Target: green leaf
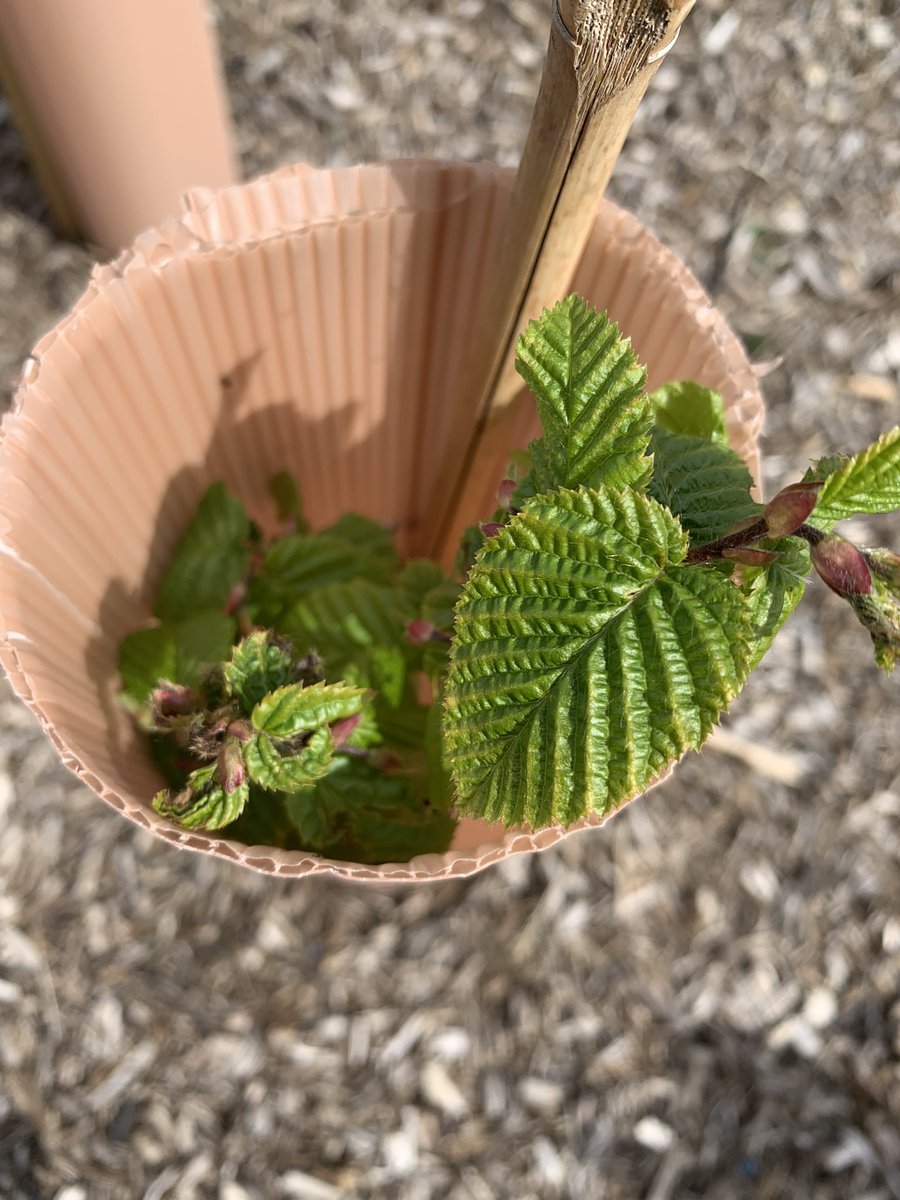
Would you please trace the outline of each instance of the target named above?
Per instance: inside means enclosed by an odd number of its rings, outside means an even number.
[[[453,796],[453,790],[450,769],[446,759],[444,744],[442,714],[442,702],[437,702],[427,709],[424,744],[425,748],[427,788],[429,799],[440,811],[449,811]]]
[[[351,582],[334,583],[321,587],[301,598],[282,619],[280,629],[298,645],[313,648],[322,656],[330,673],[339,673],[346,663],[359,660],[360,653],[376,646],[405,646],[405,624],[416,614],[407,607],[404,596],[396,589],[358,579]]]
[[[849,459],[837,470],[826,478],[811,520],[814,525],[845,519],[864,513],[886,513],[900,509],[900,425],[886,433],[873,444]]]
[[[341,837],[343,832],[338,816],[341,809],[334,807],[332,794],[324,786],[311,785],[286,796],[284,803],[286,815],[305,848],[318,852],[325,851],[329,845]]]
[[[264,697],[254,708],[251,719],[254,728],[277,738],[290,738],[352,716],[360,712],[368,694],[365,689],[338,684],[317,683],[309,686],[298,684],[284,686]]]
[[[153,802],[154,809],[162,816],[173,820],[183,828],[213,830],[221,828],[236,820],[243,810],[249,797],[249,788],[246,782],[227,794],[218,781],[216,763],[191,771],[184,789],[175,795],[165,789],[157,794]]]
[[[722,536],[737,522],[762,512],[762,507],[750,498],[752,479],[744,461],[728,448],[700,437],[681,435],[657,426],[652,438],[653,472],[649,494],[677,515],[694,545],[710,542]]]
[[[358,574],[370,578],[381,570],[388,578],[399,569],[400,559],[394,543],[392,532],[383,525],[369,518],[353,513],[347,513],[321,532],[321,536],[335,538],[353,547],[361,558],[363,565]]]
[[[295,848],[297,840],[293,824],[287,817],[285,810],[286,796],[282,793],[267,791],[251,782],[249,786],[249,797],[243,813],[228,829],[228,838],[250,846],[261,846]]]
[[[273,476],[270,482],[269,489],[275,501],[278,519],[282,522],[291,522],[295,531],[300,534],[308,531],[308,525],[305,516],[301,493],[295,477],[288,471],[282,471]]]
[[[268,632],[257,631],[244,638],[233,650],[230,662],[225,665],[224,674],[229,693],[237,698],[245,712],[249,713],[267,694],[284,686],[290,680],[293,661],[293,656],[289,648],[274,640]]]
[[[307,795],[301,794],[289,802],[289,812],[301,819],[297,826],[320,837],[331,856],[368,863],[405,862],[418,854],[443,852],[450,844],[455,824],[446,812],[418,794],[408,780],[398,776],[389,776],[359,759],[341,758],[328,775],[315,786],[315,797],[321,809],[314,815],[309,814]]]
[[[696,437],[724,446],[728,446],[723,401],[719,394],[692,382],[672,382],[658,389],[649,396],[654,412],[656,425],[672,433]]]
[[[268,549],[256,574],[248,586],[247,604],[254,621],[260,625],[280,629],[281,619],[299,597],[324,585],[339,581],[354,579],[363,572],[364,563],[357,549],[347,542],[319,534],[295,534],[276,540]]]
[[[439,631],[451,631],[454,618],[454,609],[461,593],[461,585],[453,581],[448,580],[427,593],[423,600],[420,612],[422,619],[431,622]]]
[[[447,582],[448,578],[443,569],[434,561],[427,559],[419,559],[408,562],[398,580],[398,586],[406,602],[406,606],[416,615],[421,615],[421,606],[427,594]]]
[[[540,441],[531,444],[533,489],[540,493],[561,486],[639,486],[649,475],[649,464],[645,457],[652,421],[650,404],[643,390],[647,374],[638,363],[629,342],[608,317],[595,311],[581,298],[573,294],[531,323],[519,339],[516,350],[516,368],[534,394],[544,435]]]
[[[657,503],[632,491],[582,489],[534,499],[486,548],[467,581],[457,613],[444,710],[446,748],[462,810],[510,824],[570,823],[590,812],[607,813],[641,791],[688,748],[698,748],[746,677],[749,654],[749,605],[740,590],[713,568],[680,565],[688,542],[676,518]]]
[[[406,683],[407,671],[407,661],[403,650],[399,646],[383,645],[379,644],[372,647],[366,658],[366,663],[371,681],[371,685],[390,707],[396,708],[402,701]]]
[[[764,567],[741,567],[742,589],[748,598],[751,608],[752,641],[751,645],[750,670],[754,669],[770,647],[775,636],[802,599],[811,568],[808,545],[800,538],[788,537],[776,541],[766,540],[759,547],[776,552],[778,556],[776,561]]]
[[[154,614],[162,620],[179,620],[202,610],[224,608],[234,587],[242,580],[248,569],[251,552],[248,544],[251,534],[251,523],[244,508],[222,483],[215,483],[207,490],[189,527],[176,548],[159,590]]]
[[[152,629],[140,630],[125,637],[119,645],[119,670],[125,697],[135,704],[143,704],[160,681],[194,687],[198,685],[209,667],[228,658],[236,632],[235,620],[216,610],[197,613],[182,621],[165,623]]]
[[[290,743],[274,739],[267,733],[262,732],[245,744],[245,759],[247,768],[254,783],[267,790],[294,793],[308,787],[326,774],[334,762],[334,746],[330,731],[326,728],[320,728],[314,732],[307,742],[299,749],[290,749]]]

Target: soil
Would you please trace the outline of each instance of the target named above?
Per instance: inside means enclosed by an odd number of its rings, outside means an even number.
[[[273,881],[167,847],[123,821],[67,775],[25,709],[4,690],[0,708],[0,1195],[22,1200],[395,1198],[401,1200],[897,1200],[900,1190],[900,683],[875,672],[866,639],[846,608],[815,585],[709,749],[601,832],[465,882],[396,895]],[[693,12],[643,106],[610,189],[695,269],[765,372],[767,487],[796,477],[811,456],[863,445],[900,416],[898,41],[897,0],[708,1]],[[517,161],[538,81],[549,17],[545,0],[267,0],[220,0],[214,9],[246,173],[295,159],[331,164],[412,154]],[[4,107],[0,119],[0,372],[9,388],[32,343],[82,291],[95,254],[55,237]],[[860,541],[899,537],[869,520],[854,528]]]

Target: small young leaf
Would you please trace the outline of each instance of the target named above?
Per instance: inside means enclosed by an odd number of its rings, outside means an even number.
[[[195,829],[215,830],[230,824],[242,813],[249,796],[249,788],[246,781],[227,794],[218,780],[216,763],[192,771],[183,790],[174,795],[166,790],[159,792],[153,802],[154,809],[162,816],[173,820],[184,829]]]
[[[656,424],[672,433],[695,437],[727,447],[728,443],[722,397],[717,393],[692,382],[672,382],[658,389],[649,396],[654,412]]]
[[[509,824],[571,823],[589,812],[606,813],[641,791],[686,749],[699,747],[747,675],[750,607],[738,588],[714,568],[678,566],[686,552],[686,538],[676,518],[657,503],[634,492],[582,489],[534,499],[484,551],[469,577],[458,607],[444,709],[446,749],[462,810]]]
[[[286,751],[266,734],[260,734],[247,743],[245,753],[248,771],[254,784],[266,790],[289,794],[301,791],[309,787],[326,774],[334,759],[334,749],[332,740],[328,731],[322,728],[314,734],[303,748],[294,752]]]
[[[838,469],[826,477],[811,520],[811,524],[824,526],[828,523],[866,513],[886,513],[900,509],[900,425],[886,433],[874,443],[856,455],[847,459]]]
[[[752,640],[751,644],[750,671],[756,667],[770,647],[775,636],[802,599],[811,567],[808,545],[799,538],[789,537],[775,541],[767,540],[761,544],[778,555],[775,561],[762,568],[742,568],[742,589],[748,598],[751,610]]]
[[[354,715],[361,711],[368,695],[365,689],[338,684],[318,683],[310,686],[296,685],[285,686],[266,696],[255,706],[251,718],[254,728],[276,738],[291,738]]]
[[[531,445],[533,486],[537,493],[560,487],[640,485],[649,476],[649,463],[645,457],[652,421],[651,407],[643,389],[647,374],[638,363],[629,343],[609,317],[594,310],[581,298],[573,294],[529,324],[516,346],[516,368],[535,395],[544,437]]]
[[[294,793],[308,787],[326,774],[334,763],[334,746],[330,731],[326,728],[318,728],[303,747],[297,750],[289,749],[290,743],[280,742],[263,732],[246,743],[245,754],[247,768],[254,783],[267,790]]]
[[[234,649],[230,661],[224,667],[224,674],[229,693],[235,696],[247,715],[268,693],[278,690],[290,680],[293,661],[293,655],[289,647],[275,640],[267,631],[257,631],[242,640]]]
[[[165,623],[153,629],[139,630],[125,637],[119,645],[119,669],[125,698],[137,705],[145,704],[160,680],[192,687],[199,683],[208,667],[228,657],[236,632],[236,621],[217,610],[198,613],[182,621]]]
[[[191,523],[175,551],[160,587],[154,612],[161,620],[180,620],[201,610],[224,608],[235,586],[242,580],[248,569],[251,553],[248,543],[252,527],[244,508],[222,483],[215,483],[206,492]]]
[[[649,494],[677,515],[690,536],[692,545],[699,545],[720,538],[738,522],[762,512],[762,507],[750,498],[752,479],[744,461],[727,447],[699,437],[673,433],[657,426],[652,437],[653,471]]]
[[[290,521],[295,532],[303,534],[309,530],[305,516],[301,493],[295,478],[289,471],[282,471],[273,476],[270,482],[270,491],[276,503],[277,514],[280,521],[286,523]]]

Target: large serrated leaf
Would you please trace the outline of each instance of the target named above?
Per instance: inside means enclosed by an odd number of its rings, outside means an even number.
[[[392,532],[388,528],[372,519],[355,513],[347,513],[321,532],[321,536],[338,539],[355,548],[365,564],[358,574],[370,577],[373,570],[381,569],[388,577],[399,569],[400,558],[395,546]]]
[[[900,425],[887,432],[873,444],[847,460],[825,479],[810,523],[825,526],[829,523],[865,513],[885,513],[900,510]]]
[[[205,493],[186,532],[176,548],[160,587],[154,614],[162,620],[180,620],[201,610],[223,609],[234,587],[242,580],[248,569],[251,552],[248,543],[251,533],[251,523],[244,508],[223,483],[215,483]]]
[[[679,434],[657,426],[651,444],[653,452],[653,476],[648,493],[676,514],[696,546],[722,537],[735,523],[762,512],[762,506],[751,500],[752,479],[744,461],[726,446],[714,443],[702,437]]]
[[[125,637],[119,645],[119,668],[124,696],[134,704],[143,704],[160,681],[192,687],[199,683],[208,667],[219,663],[229,655],[236,631],[235,620],[216,610],[198,613],[182,621],[167,622],[152,629],[139,630]]]
[[[531,446],[533,491],[544,492],[558,487],[639,485],[649,475],[649,464],[645,456],[652,420],[650,404],[643,390],[646,374],[617,325],[576,295],[572,295],[531,323],[518,341],[515,366],[535,396],[544,437]]]
[[[368,694],[365,689],[338,684],[317,683],[307,686],[297,684],[284,686],[264,697],[254,708],[251,717],[254,728],[276,738],[291,738],[297,735],[353,716],[360,712]]]
[[[686,749],[698,747],[746,677],[749,654],[749,605],[740,590],[713,568],[681,565],[687,540],[676,518],[656,502],[634,492],[584,489],[534,499],[486,548],[471,573],[458,608],[444,710],[445,743],[462,810],[510,824],[571,823],[590,812],[607,813],[641,791]]]

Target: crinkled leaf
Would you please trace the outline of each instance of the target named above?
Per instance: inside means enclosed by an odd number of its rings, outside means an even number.
[[[206,492],[189,527],[176,548],[160,587],[154,612],[161,620],[180,620],[201,610],[224,608],[235,586],[243,579],[249,566],[251,551],[248,544],[252,527],[243,505],[231,494],[223,483],[215,483]]]
[[[649,398],[654,410],[656,424],[672,433],[696,437],[724,446],[728,446],[723,401],[718,393],[692,382],[671,382],[651,393]]]
[[[900,509],[900,425],[887,432],[874,443],[859,453],[845,460],[834,472],[827,475],[811,520],[813,524],[825,527],[828,523],[866,513],[887,513]],[[833,465],[834,460],[822,460],[827,465]]]
[[[590,812],[607,813],[641,791],[687,749],[699,747],[746,677],[749,655],[749,605],[739,589],[715,569],[679,566],[688,542],[676,518],[656,502],[636,493],[587,488],[534,499],[484,551],[466,583],[457,613],[444,710],[446,749],[462,810],[510,824],[570,823]]]
[[[294,793],[308,787],[326,774],[334,762],[334,746],[330,731],[326,728],[321,728],[312,734],[308,741],[299,749],[290,749],[290,743],[286,744],[265,733],[260,733],[245,744],[245,759],[247,768],[254,783],[267,790]]]
[[[284,793],[268,791],[251,782],[249,786],[249,798],[243,813],[228,829],[228,838],[250,846],[262,846],[296,848],[297,839],[293,823],[288,820],[285,810],[286,797]]]
[[[544,437],[531,445],[533,489],[541,493],[559,487],[640,485],[649,476],[649,464],[645,456],[652,422],[651,406],[643,390],[647,374],[615,324],[577,295],[571,295],[528,325],[516,346],[516,368],[535,396]]]
[[[197,685],[210,665],[219,663],[229,655],[236,631],[234,619],[217,610],[198,613],[181,621],[167,622],[153,629],[139,630],[125,637],[119,645],[119,669],[125,697],[135,704],[144,704],[160,680],[192,687]]]
[[[296,533],[305,533],[308,529],[300,490],[296,480],[290,471],[282,471],[273,476],[270,482],[270,491],[276,503],[276,509],[279,520],[283,522],[291,522]]]
[[[453,795],[452,781],[449,766],[446,760],[444,745],[441,701],[437,702],[427,709],[424,746],[425,750],[427,790],[430,801],[441,811],[449,811]]]
[[[225,792],[218,780],[216,763],[191,771],[184,789],[174,794],[166,790],[159,792],[153,802],[154,809],[161,815],[174,821],[183,828],[213,830],[221,828],[236,820],[243,810],[249,797],[249,787],[246,781],[230,793]]]
[[[234,649],[230,661],[224,666],[224,674],[229,693],[235,696],[244,710],[248,714],[263,697],[285,685],[290,680],[293,656],[289,648],[274,640],[268,632],[256,631],[243,639]]]
[[[290,738],[352,716],[360,712],[368,695],[365,689],[339,684],[316,683],[308,686],[296,684],[284,686],[265,696],[253,709],[251,721],[255,728],[276,738]]]
[[[750,498],[752,479],[744,461],[726,446],[715,444],[703,438],[678,434],[657,426],[652,437],[653,473],[649,494],[677,515],[694,545],[710,542],[722,536],[737,522],[761,512],[763,507]]]
[[[331,793],[323,786],[311,785],[285,797],[284,805],[287,818],[300,839],[303,847],[318,852],[324,851],[343,834],[341,823],[338,819],[340,809],[333,807]]]

